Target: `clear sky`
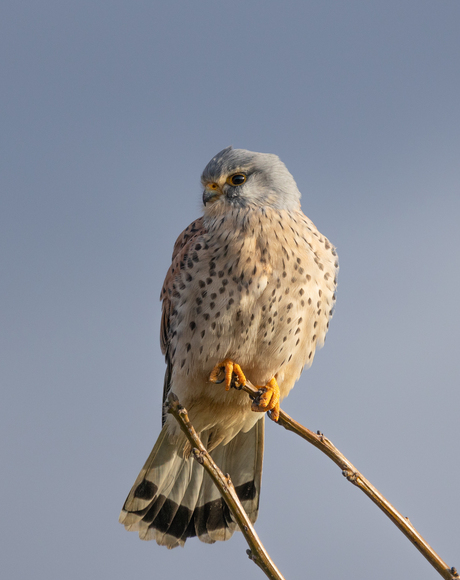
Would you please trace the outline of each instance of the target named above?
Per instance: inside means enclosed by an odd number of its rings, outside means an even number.
[[[227,145],[280,155],[302,190],[302,209],[337,247],[341,266],[336,311],[325,346],[282,406],[300,422],[324,433],[419,530],[450,566],[460,567],[460,428],[460,308],[457,295],[460,283],[460,1],[354,0],[112,1],[3,0],[0,20],[1,74],[0,237],[1,259],[1,378],[0,432],[1,490],[0,559],[3,577],[13,580],[127,579],[263,579],[263,574],[247,559],[242,534],[210,547],[194,540],[170,552],[127,532],[117,522],[119,510],[159,431],[164,364],[159,347],[160,291],[176,237],[200,212],[200,173],[211,157]],[[347,483],[336,466],[307,443],[268,423],[258,534],[286,578],[377,580],[439,577],[412,545],[358,489]]]

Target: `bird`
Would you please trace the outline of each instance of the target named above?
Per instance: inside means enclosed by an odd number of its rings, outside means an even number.
[[[163,394],[163,404],[173,392],[187,410],[191,422],[211,456],[223,472],[229,474],[244,508],[253,524],[258,516],[264,443],[264,417],[268,411],[273,420],[278,421],[280,403],[288,394],[305,368],[311,365],[317,348],[323,345],[336,300],[338,261],[336,249],[301,210],[299,189],[292,175],[278,156],[230,147],[216,154],[206,166],[201,176],[203,213],[180,234],[174,246],[172,261],[161,290],[162,312],[160,340],[166,363]],[[229,539],[238,527],[223,499],[202,466],[191,457],[191,448],[175,420],[163,407],[161,433],[125,501],[119,520],[128,531],[137,531],[141,540],[153,540],[169,549],[181,546],[192,536],[208,544]],[[244,384],[247,378],[260,389],[260,397],[252,403],[245,392],[231,387]]]

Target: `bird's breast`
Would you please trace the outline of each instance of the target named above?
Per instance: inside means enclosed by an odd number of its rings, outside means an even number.
[[[233,224],[222,223],[220,228],[204,237],[202,248],[188,268],[181,272],[178,283],[181,290],[176,298],[171,319],[171,351],[176,371],[186,376],[196,376],[209,373],[217,363],[226,358],[231,358],[240,364],[252,382],[263,384],[275,375],[295,365],[297,379],[303,366],[311,363],[317,345],[321,346],[324,340],[334,300],[336,261],[332,246],[316,230],[309,221],[301,223],[287,219],[261,220],[259,216],[239,229]]]

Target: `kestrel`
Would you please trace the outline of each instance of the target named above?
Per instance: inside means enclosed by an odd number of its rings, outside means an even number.
[[[201,177],[203,188],[203,215],[184,230],[175,243],[172,260],[161,294],[162,306],[161,346],[167,362],[163,401],[172,390],[187,409],[191,421],[214,460],[224,473],[228,473],[252,522],[257,518],[261,480],[264,434],[264,411],[271,411],[272,418],[277,420],[280,401],[288,395],[304,368],[312,363],[316,349],[323,345],[334,305],[338,263],[335,249],[302,212],[300,206],[300,193],[292,176],[277,156],[227,147],[208,163]],[[141,539],[153,539],[169,548],[183,545],[187,538],[195,536],[207,543],[229,539],[237,527],[224,501],[201,465],[189,457],[190,449],[174,418],[163,412],[163,428],[155,445],[126,500],[120,518],[127,530],[138,531]],[[251,404],[245,391],[229,388],[245,382],[245,375],[254,384],[264,388],[258,403]]]

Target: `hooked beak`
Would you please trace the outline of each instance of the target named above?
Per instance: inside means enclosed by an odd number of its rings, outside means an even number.
[[[215,183],[211,183],[206,185],[204,190],[202,199],[205,206],[208,202],[211,203],[215,201],[219,197],[223,194],[223,193],[219,186]]]

